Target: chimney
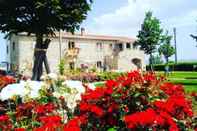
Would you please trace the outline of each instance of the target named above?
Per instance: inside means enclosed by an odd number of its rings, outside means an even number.
[[[85,33],[85,28],[81,28],[81,35],[82,37]]]

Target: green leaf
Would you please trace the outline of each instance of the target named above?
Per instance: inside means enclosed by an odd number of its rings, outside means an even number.
[[[110,128],[106,131],[116,131],[118,130],[114,127]]]
[[[134,98],[136,98],[144,94],[138,92],[134,94]]]

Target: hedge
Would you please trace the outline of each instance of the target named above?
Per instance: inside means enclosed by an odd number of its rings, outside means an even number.
[[[169,67],[171,71],[197,71],[197,62],[192,62],[190,63],[180,63],[176,64],[172,63],[169,64]],[[158,65],[154,65],[154,70],[157,71],[164,71],[165,69],[165,64],[156,64]],[[146,69],[149,71],[150,70],[150,66],[148,65],[147,64]]]

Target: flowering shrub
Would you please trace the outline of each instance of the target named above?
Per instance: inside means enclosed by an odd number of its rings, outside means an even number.
[[[14,95],[3,101],[0,101],[0,117],[4,117],[4,120],[0,121],[0,125],[3,125],[0,130],[8,129],[13,130],[24,130],[43,131],[47,130],[48,131],[53,131],[57,129],[63,130],[65,124],[68,120],[72,118],[73,109],[76,105],[77,100],[80,100],[80,94],[81,92],[77,90],[79,89],[67,87],[64,82],[64,79],[58,78],[54,76],[47,76],[41,86],[37,83],[33,83],[29,81],[25,82],[25,86],[19,89],[24,90],[22,95]],[[32,88],[32,85],[36,85],[41,87],[36,89],[36,93]],[[34,97],[31,97],[33,93]]]
[[[68,78],[72,80],[79,80],[83,82],[93,82],[104,81],[117,78],[118,77],[124,74],[125,73],[111,72],[101,72],[97,73],[93,72],[79,72],[81,73],[77,73],[72,75],[71,74],[67,75]]]
[[[192,120],[193,114],[191,104],[191,102],[186,99],[184,91],[182,85],[174,85],[170,83],[163,83],[164,78],[160,77],[156,77],[154,73],[148,73],[142,74],[137,71],[129,73],[114,80],[108,80],[105,86],[101,88],[96,88],[94,91],[86,87],[86,92],[82,95],[82,99],[78,106],[77,113],[77,117],[85,116],[86,120],[74,126],[83,130],[127,130],[167,130],[176,131],[181,130],[194,129],[194,125],[192,125]]]
[[[15,77],[9,76],[1,76],[0,74],[0,90],[4,87],[9,84],[15,83],[17,81],[13,78]]]
[[[47,81],[52,85],[40,90],[40,97],[36,99],[31,99],[17,103],[15,108],[13,108],[8,112],[0,115],[0,125],[0,129],[4,130],[6,129],[42,131],[53,131],[57,130],[70,131],[78,131],[82,130],[93,131],[102,130],[100,131],[131,130],[168,130],[172,131],[191,130],[195,130],[196,126],[194,115],[192,111],[192,103],[186,97],[182,86],[169,83],[164,83],[164,78],[158,77],[153,73],[143,73],[136,71],[121,76],[114,80],[108,80],[104,87],[99,87],[93,90],[84,84],[85,92],[81,95],[81,99],[77,99],[71,98],[75,100],[80,100],[72,115],[73,110],[68,107],[67,99],[69,99],[68,94],[76,93],[76,90],[66,89],[62,81]]]

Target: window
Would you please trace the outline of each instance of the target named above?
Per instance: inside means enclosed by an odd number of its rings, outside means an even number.
[[[12,45],[12,50],[15,51],[15,50],[16,46],[15,48],[16,45],[14,41]]]
[[[126,43],[126,47],[127,49],[131,49],[131,44],[130,43]]]
[[[109,47],[111,49],[113,49],[113,44],[110,44]]]
[[[96,46],[98,50],[102,50],[103,46],[104,45],[100,42],[99,41],[96,45]]]
[[[9,54],[9,46],[7,44],[6,49],[6,53]]]
[[[102,62],[101,61],[97,61],[97,68],[102,68]]]
[[[137,50],[138,48],[137,44],[136,46],[135,44],[133,47],[134,50]]]
[[[75,63],[74,62],[70,62],[69,65],[69,67],[72,71],[75,67]]]
[[[33,41],[32,46],[33,49],[35,49],[36,43],[37,42]]]
[[[75,43],[70,41],[69,40],[68,47],[70,49],[76,48],[75,47]]]
[[[123,51],[123,44],[121,43],[117,45],[119,46],[118,47],[120,51]]]

